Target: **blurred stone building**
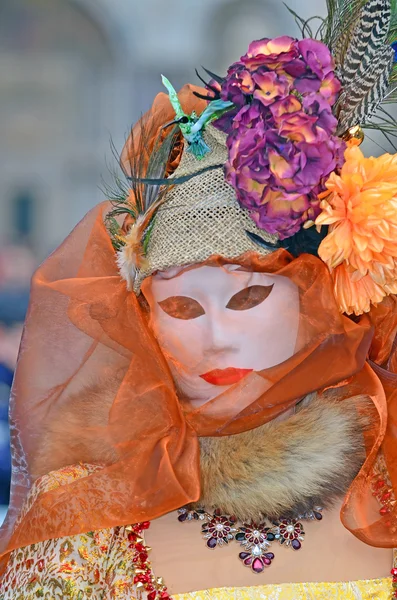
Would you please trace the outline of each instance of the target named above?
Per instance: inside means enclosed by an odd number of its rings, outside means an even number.
[[[161,88],[160,74],[164,72],[177,88],[187,81],[198,82],[193,68],[203,65],[219,73],[242,54],[250,40],[284,34],[299,35],[297,26],[281,0],[125,0],[1,0],[0,7],[0,244],[25,243],[31,247],[39,260],[49,253],[88,210],[104,197],[101,187],[101,178],[109,182],[111,178],[108,167],[116,164],[109,146],[111,139],[119,151],[131,125],[150,104],[153,97]],[[304,17],[324,12],[325,0],[289,0],[288,5]]]
[[[193,67],[203,65],[221,73],[228,64],[242,54],[251,39],[285,33],[298,34],[294,21],[280,0],[102,0],[1,0],[0,7],[0,245],[25,241],[40,260],[57,245],[87,210],[103,198],[100,180],[111,181],[108,167],[116,164],[109,146],[111,139],[119,151],[131,125],[150,104],[153,97],[161,88],[160,74],[164,71],[177,88],[187,81],[198,82]],[[318,6],[318,0],[294,1],[290,5],[305,15]]]

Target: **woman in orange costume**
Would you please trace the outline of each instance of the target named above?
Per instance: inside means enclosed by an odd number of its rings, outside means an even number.
[[[118,181],[114,199],[92,210],[36,273],[11,402],[13,481],[10,509],[3,529],[0,598],[172,598],[380,598],[396,598],[392,548],[397,546],[396,481],[396,364],[397,156],[365,158],[358,147],[361,128],[381,101],[393,95],[395,16],[387,0],[372,0],[332,12],[321,30],[324,40],[282,38],[255,41],[223,79],[212,76],[206,90],[186,86],[178,96],[165,78],[170,97],[160,93],[151,110],[134,129],[120,158],[127,182]]]

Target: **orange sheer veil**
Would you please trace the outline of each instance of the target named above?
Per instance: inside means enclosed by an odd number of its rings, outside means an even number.
[[[305,394],[332,386],[340,388],[340,402],[359,394],[369,394],[376,410],[371,429],[366,436],[367,460],[349,490],[342,511],[342,521],[359,539],[376,546],[397,546],[397,530],[390,525],[390,515],[381,516],[373,506],[369,476],[379,451],[383,450],[394,488],[397,484],[396,445],[397,407],[394,340],[397,328],[396,298],[390,297],[370,314],[355,321],[339,314],[328,270],[319,258],[306,254],[294,259],[285,249],[263,257],[251,252],[233,261],[211,256],[208,264],[238,263],[253,270],[284,275],[294,281],[300,291],[301,348],[290,360],[249,377],[195,411],[183,412],[167,364],[149,328],[144,308],[133,292],[128,292],[117,270],[114,250],[103,221],[110,204],[104,203],[90,211],[55,252],[44,263],[33,276],[30,302],[11,399],[10,415],[13,464],[11,503],[1,538],[3,562],[12,549],[56,537],[153,519],[200,497],[198,436],[232,435],[262,425],[297,403]],[[81,439],[85,443],[79,460],[95,463],[98,443],[109,448],[108,458],[90,475],[40,494],[28,512],[22,508],[34,481],[37,456],[55,468],[65,466],[65,455],[79,456]],[[145,120],[156,138],[160,126],[173,118],[167,95],[160,93]],[[188,85],[180,93],[185,110],[191,111],[196,102]],[[86,390],[97,385],[96,401],[86,406]],[[123,153],[122,162],[134,149],[130,138]],[[46,436],[55,423],[60,434],[57,438]],[[101,397],[100,389],[106,390],[106,402]],[[88,418],[88,409],[99,417]]]

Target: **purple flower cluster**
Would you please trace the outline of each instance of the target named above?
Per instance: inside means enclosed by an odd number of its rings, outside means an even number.
[[[235,108],[216,121],[215,125],[228,134],[227,142],[229,157],[226,167],[226,180],[236,189],[237,197],[242,206],[250,210],[252,217],[259,227],[284,239],[297,233],[306,220],[314,220],[320,212],[318,194],[324,190],[324,182],[332,171],[343,163],[344,142],[335,136],[337,120],[331,112],[341,85],[334,74],[332,57],[326,45],[313,39],[298,40],[285,36],[274,39],[265,39],[253,42],[239,62],[232,64],[220,89],[220,98],[234,102]]]

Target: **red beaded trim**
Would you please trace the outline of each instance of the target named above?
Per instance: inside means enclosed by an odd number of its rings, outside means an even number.
[[[372,474],[372,480],[371,484],[373,496],[377,499],[381,506],[379,512],[382,517],[389,515],[386,524],[394,534],[397,530],[397,526],[396,509],[397,503],[391,483],[389,479],[387,468],[382,457],[380,457],[377,462]],[[397,567],[394,566],[391,571],[393,591],[393,598],[397,599]]]
[[[396,513],[397,501],[394,495],[393,489],[388,475],[386,466],[382,460],[379,460],[372,474],[372,480],[371,484],[373,496],[377,499],[381,506],[379,512],[382,517],[389,515],[389,517],[385,524],[389,527],[392,533],[397,532],[397,517]]]
[[[172,599],[161,577],[156,578],[153,573],[150,561],[148,555],[151,549],[144,544],[143,532],[151,527],[148,521],[125,527],[128,532],[128,539],[130,543],[129,547],[135,552],[132,561],[134,564],[134,577],[133,582],[136,586],[137,591],[145,591],[147,594],[147,600],[172,600]]]
[[[392,582],[394,592],[393,594],[393,598],[397,598],[397,568],[393,568],[391,571],[392,579],[393,584]]]

